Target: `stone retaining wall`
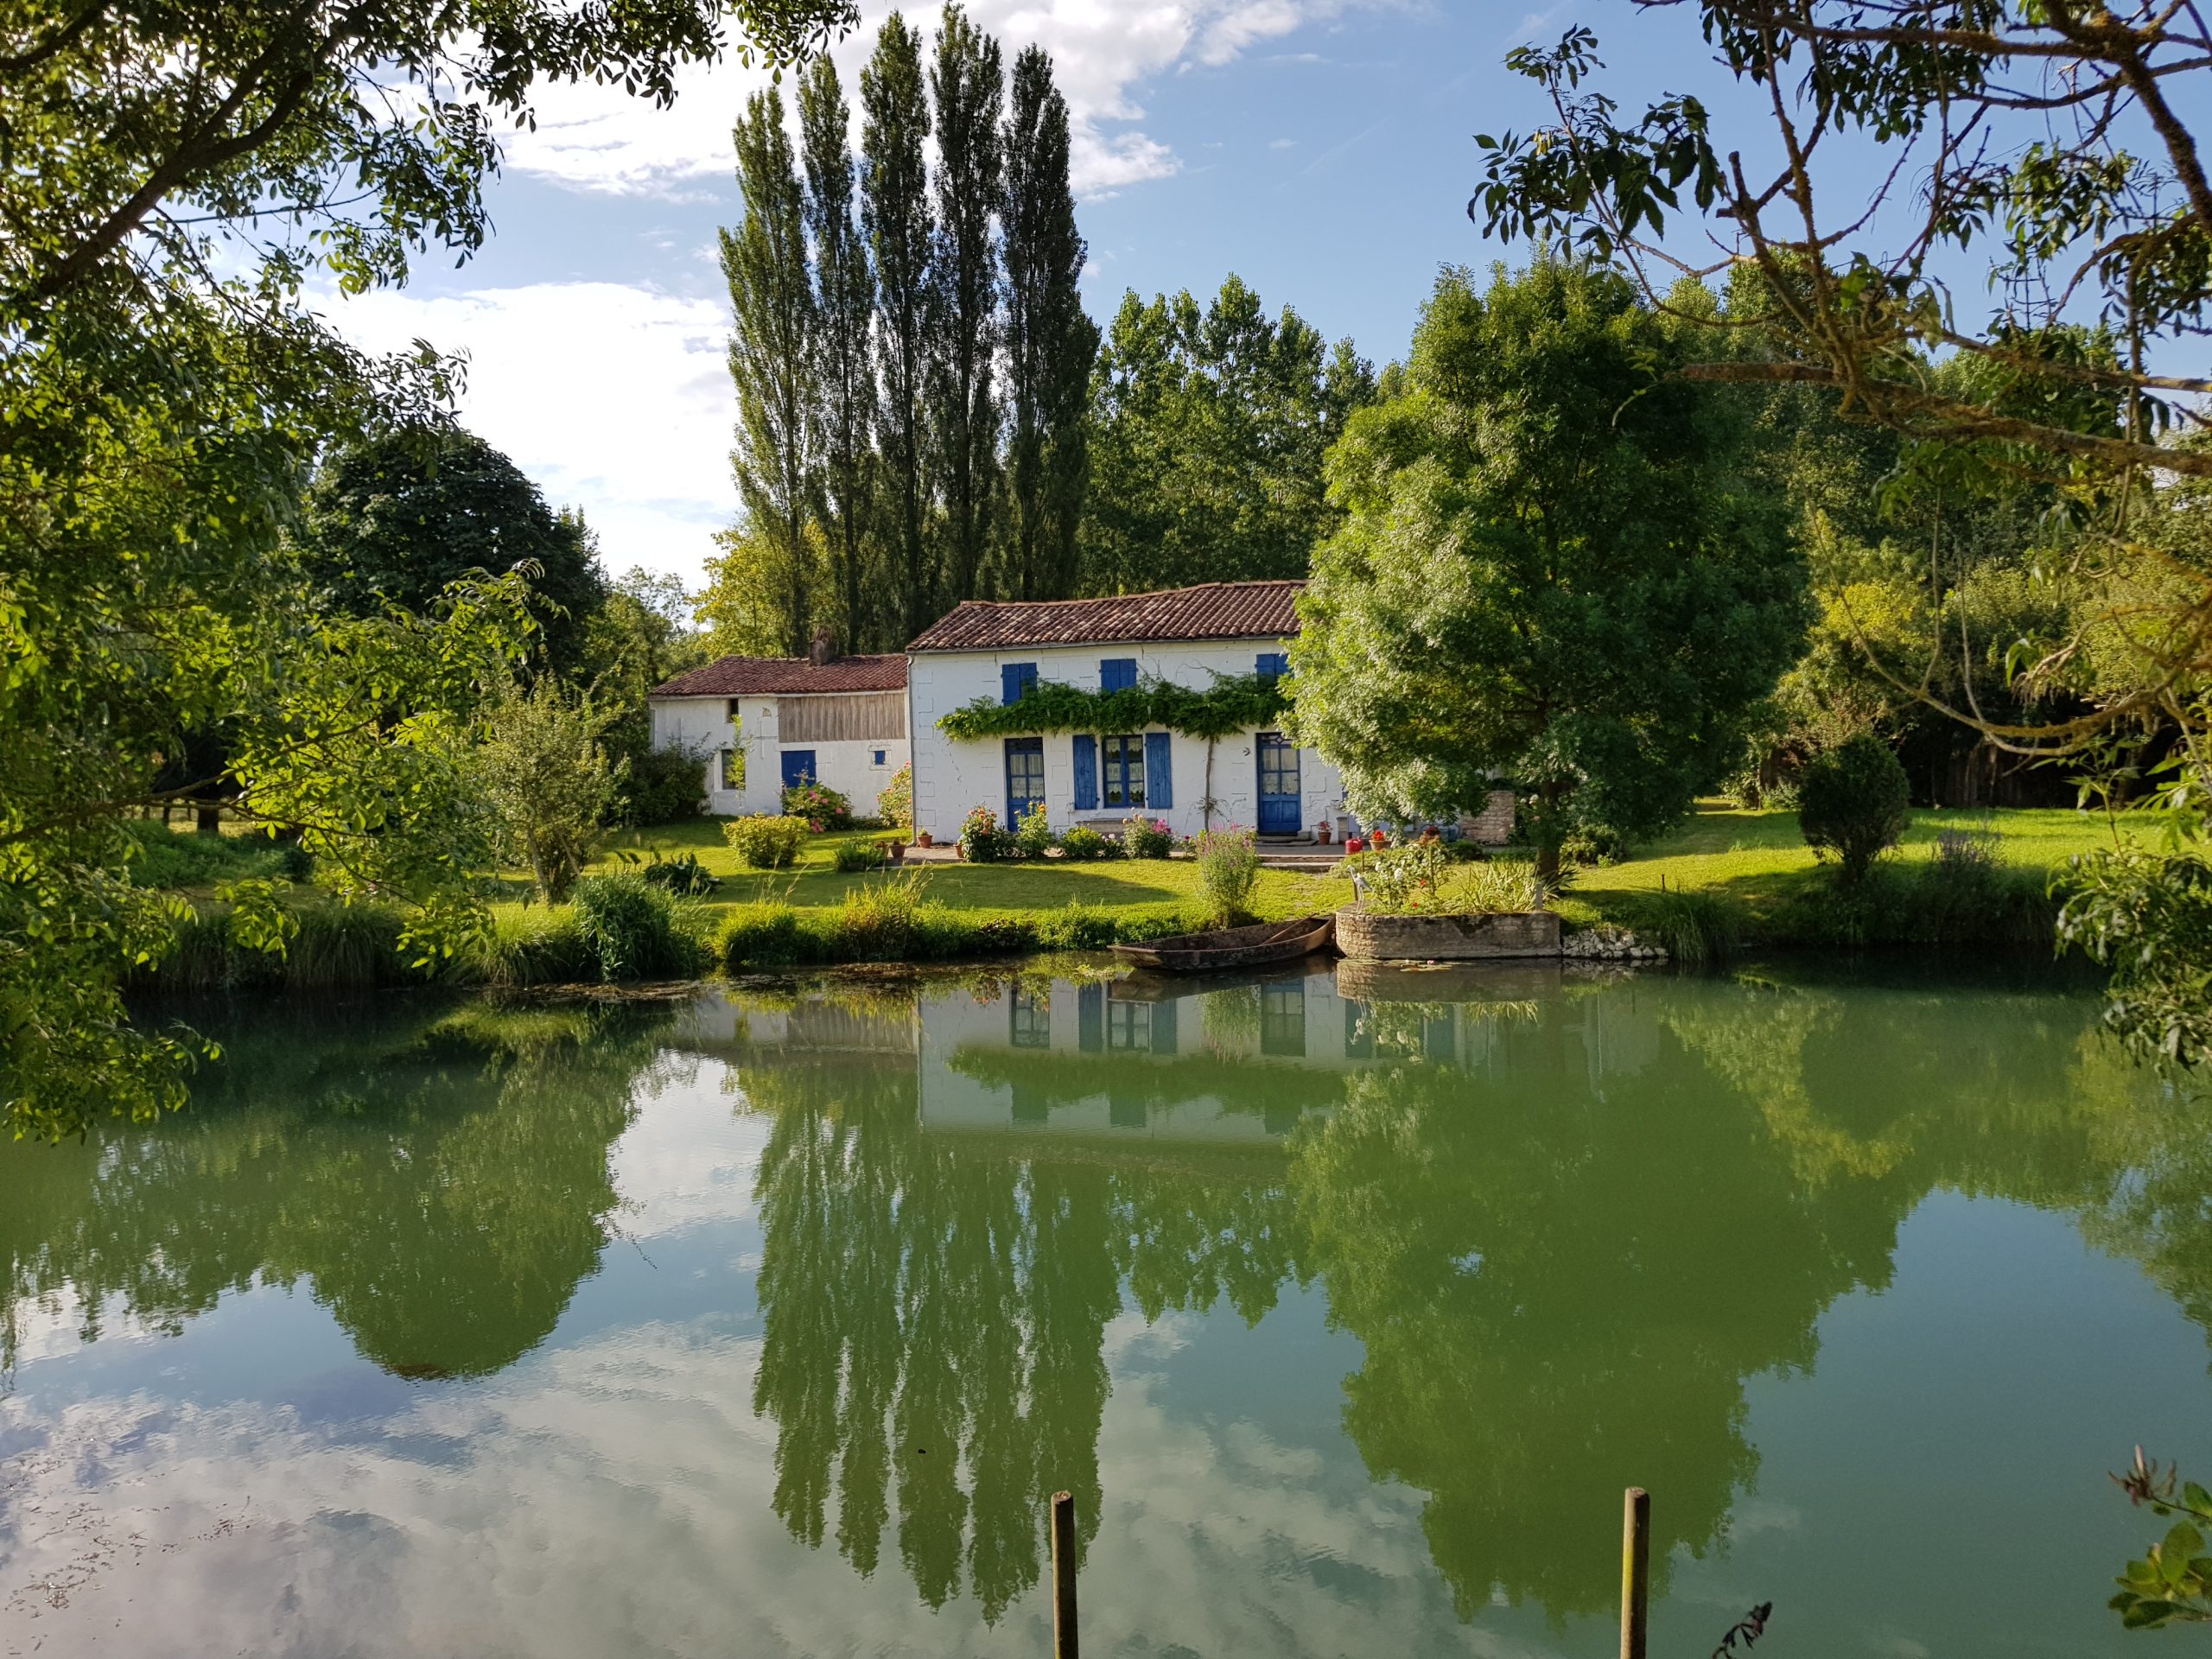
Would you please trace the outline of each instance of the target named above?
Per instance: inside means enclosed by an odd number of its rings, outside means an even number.
[[[1480,915],[1384,916],[1369,913],[1363,906],[1353,906],[1337,912],[1336,942],[1339,952],[1353,961],[1450,961],[1502,957],[1560,957],[1561,937],[1558,915],[1547,912]]]
[[[1513,791],[1502,789],[1491,791],[1481,811],[1462,815],[1459,823],[1463,836],[1479,844],[1502,846],[1510,842],[1515,824],[1516,800]]]

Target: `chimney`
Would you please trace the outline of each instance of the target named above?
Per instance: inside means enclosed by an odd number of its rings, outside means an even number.
[[[826,626],[817,626],[813,632],[808,654],[810,663],[816,666],[822,666],[832,660],[836,654],[832,631]]]

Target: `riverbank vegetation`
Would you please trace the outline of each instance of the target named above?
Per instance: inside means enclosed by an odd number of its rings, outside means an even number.
[[[425,982],[523,986],[877,962],[938,961],[1051,950],[1090,950],[1214,925],[1222,912],[1203,863],[1190,858],[929,864],[857,872],[839,868],[841,854],[874,844],[870,832],[804,836],[788,868],[761,872],[724,842],[717,820],[697,819],[617,836],[578,880],[575,904],[538,904],[527,873],[512,870],[491,889],[487,926],[451,957],[421,965],[405,947],[404,913],[391,906],[338,904],[306,880],[284,884],[281,900],[295,927],[281,957],[248,944],[215,887],[238,863],[259,871],[286,851],[246,836],[210,837],[141,825],[142,839],[167,836],[188,866],[150,855],[144,866],[198,872],[178,886],[194,909],[175,954],[133,976],[140,991],[278,990]],[[2152,847],[2164,830],[2158,815],[2048,810],[1911,811],[1899,842],[1847,893],[1803,838],[1796,812],[1707,800],[1685,828],[1616,862],[1567,869],[1551,903],[1569,929],[1624,925],[1689,965],[1753,950],[1900,949],[2050,953],[2060,903],[2051,880],[2099,849]],[[1328,911],[1354,901],[1349,878],[1258,867],[1231,906],[1235,916],[1268,921]],[[1457,882],[1527,893],[1526,849],[1505,849],[1490,861],[1450,867]],[[681,868],[683,883],[655,880],[652,871]]]

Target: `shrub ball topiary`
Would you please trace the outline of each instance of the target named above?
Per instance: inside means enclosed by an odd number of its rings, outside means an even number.
[[[785,868],[794,861],[808,833],[807,821],[795,817],[754,815],[731,819],[723,825],[724,837],[743,862],[753,868],[766,869]]]
[[[1799,816],[1804,838],[1818,853],[1836,860],[1843,885],[1856,886],[1881,852],[1898,842],[1907,827],[1910,786],[1907,775],[1890,747],[1876,736],[1864,734],[1815,757],[1805,767],[1800,788]]]

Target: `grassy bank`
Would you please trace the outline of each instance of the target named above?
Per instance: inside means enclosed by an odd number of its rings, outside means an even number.
[[[200,911],[170,960],[140,978],[139,988],[166,991],[296,990],[424,982],[519,986],[883,961],[932,961],[1101,947],[1202,927],[1198,872],[1187,860],[929,866],[858,874],[834,869],[836,847],[859,836],[812,837],[794,868],[769,874],[745,869],[723,842],[718,821],[702,820],[613,840],[592,868],[597,907],[528,906],[519,879],[507,881],[488,939],[431,973],[410,966],[400,947],[402,917],[384,906],[335,906],[303,884],[295,891],[300,931],[283,958],[239,948],[203,883],[251,857],[254,874],[280,874],[264,845],[217,850],[181,834],[147,861],[193,896]],[[2055,810],[1916,813],[1904,846],[1880,862],[1859,892],[1845,896],[1804,844],[1794,813],[1745,811],[1709,802],[1681,831],[1613,866],[1580,870],[1556,906],[1570,928],[1622,924],[1693,963],[1745,950],[1886,946],[2049,951],[2056,904],[2049,880],[2071,855],[2110,843],[2115,830],[2102,816]],[[1330,910],[1352,900],[1348,880],[1270,870],[1262,873],[1252,907],[1265,920]],[[636,860],[689,853],[717,879],[713,893],[691,899],[637,896]],[[1993,830],[1988,859],[1966,866],[1935,856],[1945,831]],[[2156,827],[2144,817],[2120,820],[2119,834],[2140,837]]]
[[[2052,880],[2075,855],[2156,834],[2157,821],[2148,815],[2106,816],[2064,810],[1916,810],[1903,844],[1878,862],[1857,893],[1845,893],[1805,843],[1793,811],[1749,811],[1708,801],[1682,830],[1614,865],[1580,870],[1556,906],[1571,928],[1606,922],[1629,926],[1692,961],[1744,948],[1776,949],[1900,946],[2050,950],[2058,899],[2050,892]],[[1989,834],[1987,861],[1962,862],[1936,856],[1944,836]]]

